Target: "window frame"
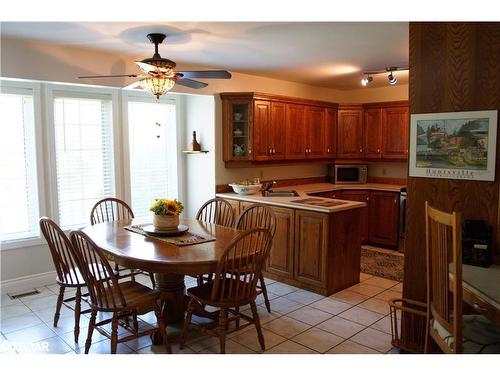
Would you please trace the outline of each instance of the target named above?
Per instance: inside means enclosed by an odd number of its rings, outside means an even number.
[[[44,167],[45,163],[44,154],[44,136],[43,131],[41,91],[41,84],[37,82],[22,80],[14,80],[0,79],[0,92],[9,94],[30,95],[33,97],[33,116],[34,122],[33,126],[34,138],[33,143],[35,148],[34,152],[35,162],[35,171],[31,171],[34,175],[36,190],[35,194],[37,202],[39,216],[43,216],[47,214],[47,209],[46,200],[47,194],[45,182]],[[38,229],[36,235],[19,238],[0,241],[0,251],[4,251],[24,247],[36,246],[45,243]]]
[[[47,179],[49,181],[49,205],[48,209],[50,216],[57,222],[59,222],[59,209],[57,179],[57,170],[55,128],[54,105],[54,99],[58,97],[66,97],[86,99],[92,99],[109,100],[111,103],[111,119],[110,123],[111,129],[110,139],[113,164],[112,165],[112,185],[114,188],[114,195],[119,197],[122,190],[120,180],[121,182],[121,154],[119,150],[120,145],[116,143],[117,135],[117,124],[119,121],[118,98],[119,94],[116,89],[101,87],[73,86],[62,84],[47,83],[45,86],[46,134],[47,143],[46,148],[48,157],[47,166],[49,167],[47,171]],[[71,228],[61,228],[65,231],[69,231],[73,229],[82,229],[79,227],[73,227]],[[90,219],[90,211],[88,214]]]
[[[171,168],[168,174],[176,176],[176,182],[177,198],[182,201],[184,197],[183,185],[182,182],[184,177],[180,174],[184,172],[182,166],[183,161],[181,148],[183,143],[181,127],[179,126],[182,114],[182,108],[178,94],[168,94],[161,96],[159,100],[151,96],[151,94],[136,90],[122,90],[121,97],[121,107],[122,111],[121,115],[122,131],[122,136],[121,140],[122,144],[123,156],[122,160],[123,164],[123,197],[128,202],[132,202],[132,197],[131,168],[129,134],[130,128],[128,114],[129,109],[128,102],[137,102],[171,104],[175,105],[176,117],[175,125],[176,133],[176,149],[175,151],[176,159],[174,163],[175,167],[175,174]]]

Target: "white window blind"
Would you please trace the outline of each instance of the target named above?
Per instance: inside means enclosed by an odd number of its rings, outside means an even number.
[[[175,104],[138,101],[128,101],[128,116],[130,163],[131,202],[135,217],[152,215],[149,209],[154,199],[162,197],[177,198],[177,171],[175,166],[176,154],[176,113]]]
[[[111,100],[105,99],[59,96],[54,94],[54,116],[57,186],[57,202],[59,218],[59,224],[64,228],[71,228],[80,227],[88,224],[92,206],[103,197],[114,196],[114,183],[112,141],[112,109]]]
[[[27,94],[5,93],[5,89],[0,95],[0,219],[0,240],[11,240],[38,236],[39,230],[37,221],[39,213],[36,162],[34,111],[33,97],[31,90],[23,90],[31,93]]]

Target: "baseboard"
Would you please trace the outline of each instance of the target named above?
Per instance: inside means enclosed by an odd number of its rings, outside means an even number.
[[[48,272],[25,276],[17,278],[6,280],[0,282],[0,294],[13,293],[22,292],[33,288],[42,287],[46,285],[54,284],[57,276],[56,271],[50,271]]]

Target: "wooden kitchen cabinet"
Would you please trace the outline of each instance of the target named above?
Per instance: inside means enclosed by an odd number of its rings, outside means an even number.
[[[363,202],[367,203],[366,207],[361,208],[361,226],[360,224],[361,240],[363,242],[367,242],[369,239],[369,210],[370,192],[366,190],[343,190],[341,196],[343,200]]]
[[[382,157],[386,159],[406,159],[408,155],[408,119],[409,115],[408,106],[392,107],[382,108]]]
[[[294,259],[294,235],[295,231],[294,210],[280,207],[271,207],[276,217],[276,229],[270,254],[268,258],[266,271],[270,273],[279,276],[289,279],[293,279]]]
[[[286,159],[305,159],[306,137],[306,108],[304,105],[296,104],[287,104],[286,117],[286,148],[285,155]]]
[[[363,158],[364,154],[363,153],[363,110],[361,106],[339,106],[338,114],[337,135],[337,158]]]
[[[326,112],[324,107],[306,106],[306,147],[305,154],[306,158],[325,158],[327,155],[325,146],[326,142],[325,136],[326,134]]]
[[[369,241],[373,243],[395,247],[398,245],[398,228],[399,206],[399,193],[382,191],[370,191],[369,218]]]
[[[328,241],[328,215],[323,214],[310,211],[296,210],[295,213],[295,279],[305,284],[308,284],[313,286],[324,287],[326,280],[327,255],[328,251],[327,243]]]
[[[234,221],[236,221],[236,218],[239,216],[240,212],[240,202],[236,200],[232,200],[226,199],[227,202],[231,205],[233,209]]]
[[[337,110],[328,108],[326,110],[326,127],[325,134],[326,158],[333,158],[336,156],[337,146]]]
[[[382,108],[370,108],[364,110],[364,145],[365,157],[369,159],[380,158],[382,154]]]
[[[253,137],[253,131],[252,127],[253,121],[253,108],[251,99],[239,98],[223,100],[223,125],[224,161],[247,161],[252,160]]]
[[[277,159],[281,160],[285,159],[286,143],[286,104],[281,102],[271,102],[270,123],[270,129],[271,127],[270,136],[270,146],[272,149],[271,159]]]
[[[254,115],[253,138],[253,160],[268,160],[271,155],[271,132],[270,119],[271,103],[268,101],[255,100],[254,103],[254,107],[253,111]]]

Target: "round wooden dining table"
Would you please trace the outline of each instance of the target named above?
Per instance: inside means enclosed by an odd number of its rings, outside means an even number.
[[[190,233],[196,234],[206,237],[215,237],[213,241],[184,246],[179,246],[159,240],[125,229],[126,226],[144,223],[144,219],[127,219],[101,223],[84,228],[83,231],[105,252],[111,255],[119,265],[127,268],[138,269],[155,274],[156,288],[162,292],[167,302],[167,322],[181,321],[184,317],[185,305],[185,286],[184,279],[185,275],[200,275],[214,272],[218,262],[230,241],[238,235],[241,231],[231,228],[189,219],[182,219],[181,224],[188,225]]]

